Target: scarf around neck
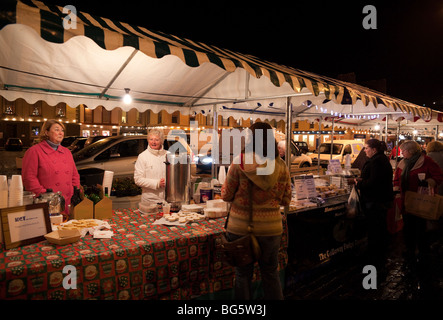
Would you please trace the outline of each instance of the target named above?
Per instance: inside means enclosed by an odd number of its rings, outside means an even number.
[[[150,153],[156,156],[163,156],[166,152],[162,146],[161,149],[157,150],[153,149],[148,145],[148,149]]]
[[[56,144],[50,141],[51,140],[46,140],[46,141],[52,149],[56,151],[58,148],[58,146],[61,144]]]
[[[420,157],[422,153],[420,152],[408,159],[404,158],[405,166],[403,170],[402,169],[401,178],[401,186],[402,192],[406,192],[407,189],[409,184],[410,172],[411,170],[414,166],[417,161]]]

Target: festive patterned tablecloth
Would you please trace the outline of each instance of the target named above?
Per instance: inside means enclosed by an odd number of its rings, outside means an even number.
[[[93,239],[92,235],[87,235],[75,243],[62,246],[43,241],[38,243],[8,250],[0,249],[0,299],[166,299],[188,299],[232,288],[234,279],[234,269],[223,263],[221,254],[216,245],[224,228],[225,218],[202,220],[182,226],[168,226],[152,224],[160,215],[145,215],[136,210],[125,209],[114,212],[113,218],[108,220],[115,235],[110,239]],[[63,281],[73,275],[63,268],[68,265],[75,267],[76,276],[76,289],[64,289]],[[282,244],[279,255],[279,268],[284,269],[287,263],[287,232],[282,239]],[[254,276],[259,279],[258,267]],[[286,220],[284,224],[286,231]]]

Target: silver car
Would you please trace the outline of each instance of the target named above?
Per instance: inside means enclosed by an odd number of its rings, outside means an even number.
[[[79,151],[73,154],[73,156],[77,169],[81,175],[94,174],[106,171],[110,171],[114,172],[114,177],[118,178],[133,177],[134,173],[134,166],[139,154],[148,148],[147,135],[141,135],[125,136],[121,135],[107,137],[91,144],[85,147]],[[165,140],[164,145],[165,150],[168,150],[170,146],[177,142]],[[181,152],[187,150],[181,144],[177,149]],[[193,171],[191,166],[191,172]]]
[[[128,177],[133,176],[135,163],[139,154],[145,150],[148,146],[147,135],[139,135],[135,136],[112,136],[102,139],[87,146],[72,155],[80,174],[93,171],[89,169],[97,169],[105,171],[113,171],[115,177]]]

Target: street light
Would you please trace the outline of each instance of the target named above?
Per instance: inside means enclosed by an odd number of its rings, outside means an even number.
[[[130,89],[129,88],[125,88],[125,91],[126,93],[123,98],[123,102],[126,104],[131,104],[132,102],[132,98],[129,93]]]
[[[375,131],[379,131],[380,139],[381,140],[382,139],[381,132],[381,128],[379,124],[376,124],[374,128]]]

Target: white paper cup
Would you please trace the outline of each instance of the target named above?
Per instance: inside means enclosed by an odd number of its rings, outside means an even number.
[[[18,189],[19,189],[23,190],[23,186],[22,179],[21,175],[12,175],[10,186],[9,188],[13,190]]]
[[[113,179],[114,172],[112,171],[105,171],[104,173],[103,182],[102,187],[103,185],[103,191],[105,191],[105,188],[108,188],[108,194],[112,193],[111,192]]]
[[[0,175],[0,190],[8,190],[8,185],[7,176],[5,175]]]
[[[0,190],[0,209],[3,208],[7,208],[8,206],[8,191],[7,189],[5,190]]]
[[[201,194],[199,193],[194,193],[193,198],[195,203],[198,204],[200,203],[201,198]]]
[[[8,206],[11,207],[15,207],[22,206],[23,204],[23,199],[22,197],[14,198],[9,197],[8,202]]]

